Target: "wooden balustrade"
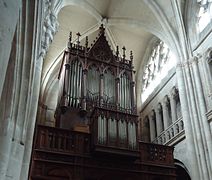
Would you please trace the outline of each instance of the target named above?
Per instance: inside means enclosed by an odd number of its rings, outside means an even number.
[[[36,135],[36,140],[35,149],[40,149],[44,150],[60,152],[79,153],[89,153],[90,139],[90,134],[86,133],[79,132],[67,130],[59,128],[50,127],[46,126],[38,125],[36,131],[37,137]]]
[[[165,165],[173,164],[174,162],[173,156],[173,152],[174,148],[170,146],[166,146],[157,144],[145,143],[146,142],[141,142],[139,143],[140,153],[141,161],[144,162],[154,163],[161,164],[167,164]]]

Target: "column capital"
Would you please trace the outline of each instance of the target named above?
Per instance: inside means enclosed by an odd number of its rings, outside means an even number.
[[[149,117],[152,121],[153,118],[155,118],[155,110],[154,109],[152,110],[151,111],[149,115]]]
[[[160,112],[158,113],[162,112],[162,107],[161,103],[158,103],[157,106],[157,112]]]
[[[86,68],[82,70],[83,74],[86,75],[87,75],[88,71],[88,69]]]
[[[65,67],[67,70],[70,69],[70,65],[71,64],[67,63],[66,62]]]
[[[104,75],[102,72],[100,75],[100,79],[103,79]]]
[[[212,63],[212,47],[208,48],[209,49],[205,52],[205,56],[208,63]]]
[[[171,97],[176,100],[177,96],[178,98],[178,93],[179,93],[177,88],[174,86],[171,91]]]
[[[170,100],[167,94],[163,99],[163,103],[166,107],[170,102]]]
[[[192,65],[194,63],[198,63],[201,57],[200,55],[196,56],[191,57],[190,62],[189,60],[189,65]]]
[[[118,77],[116,77],[115,81],[118,83],[120,83],[120,78]]]

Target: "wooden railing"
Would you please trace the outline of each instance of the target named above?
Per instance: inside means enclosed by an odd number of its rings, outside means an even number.
[[[148,143],[144,142],[140,142],[139,145],[141,161],[142,162],[157,163],[159,166],[159,164],[174,165],[173,152],[174,148],[170,146],[166,146],[157,144]]]
[[[51,127],[40,125],[39,124],[36,128],[36,140],[35,149],[39,149],[43,150],[60,152],[69,153],[84,154],[89,153],[90,149],[90,134],[86,133],[79,132],[67,130],[59,128]]]
[[[158,144],[171,145],[177,141],[184,137],[184,125],[182,117],[180,118],[172,124],[157,137],[153,142],[154,143]]]

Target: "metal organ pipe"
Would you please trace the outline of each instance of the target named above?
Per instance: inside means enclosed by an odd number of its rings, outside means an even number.
[[[69,90],[70,86],[69,82],[70,72],[70,66],[67,62],[67,64],[65,64],[65,78],[64,89],[64,93],[66,98],[65,99],[65,106],[69,105],[66,103],[69,102],[70,94]]]
[[[82,109],[85,110],[86,110],[86,95],[87,91],[86,90],[87,76],[87,70],[84,69],[82,72],[82,77],[83,81],[82,88]]]
[[[128,76],[124,73],[125,74],[121,75],[120,80],[120,90],[118,91],[120,91],[119,95],[120,93],[120,107],[126,109],[131,109],[131,93],[130,89],[131,85],[130,84],[130,80]]]
[[[129,123],[128,126],[128,132],[129,144],[132,149],[136,148],[136,126],[134,122],[133,123]]]
[[[101,144],[105,144],[106,142],[106,117],[101,115],[99,115],[98,118],[98,142]]]
[[[78,107],[80,105],[80,101],[82,88],[82,67],[80,63],[81,62],[74,60],[76,61],[72,61],[70,71],[71,71],[70,74],[69,78],[70,78],[70,96],[69,103],[70,101],[69,105],[72,107]]]
[[[100,81],[99,83],[100,79],[100,75],[98,71],[95,67],[93,67],[88,70],[88,74],[87,77],[88,75],[87,90],[87,96],[90,101],[95,102],[99,99],[99,87]]]
[[[75,62],[72,62],[71,65],[71,70],[70,68],[71,73],[70,80],[70,98],[69,102],[70,100],[69,105],[72,106],[73,106],[73,100],[74,94],[73,96],[74,88],[74,83],[73,85],[74,79],[74,67],[73,63]]]
[[[126,121],[122,121],[120,119],[118,124],[119,128],[119,137],[121,141],[121,142],[126,141],[127,137],[127,136]]]
[[[104,76],[104,93],[106,96],[104,100],[107,103],[115,103],[115,78],[113,74],[109,71],[105,73]]]
[[[75,87],[77,87],[78,73],[77,71],[78,69],[77,65],[78,67],[78,61],[76,61],[76,65],[73,67],[75,67],[74,70],[74,105],[72,106],[77,107],[76,105],[77,95],[77,88]]]
[[[110,141],[114,141],[116,139],[117,129],[116,131],[117,127],[116,120],[111,118],[110,116],[108,120],[109,122],[109,135]]]
[[[80,105],[80,101],[82,89],[82,67],[80,67],[79,72],[79,77],[80,83],[77,85],[79,85],[78,88],[78,105]]]

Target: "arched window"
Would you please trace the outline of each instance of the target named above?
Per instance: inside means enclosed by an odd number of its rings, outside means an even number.
[[[167,74],[170,69],[175,66],[176,62],[176,59],[174,55],[165,43],[161,41],[157,41],[153,47],[150,55],[148,59],[147,63],[143,72],[142,83],[143,81],[142,96],[142,102],[144,102],[147,98],[159,84],[161,81]]]
[[[197,27],[199,32],[202,32],[209,23],[211,21],[212,17],[212,0],[197,0],[198,5],[197,18],[197,25],[198,25]]]

